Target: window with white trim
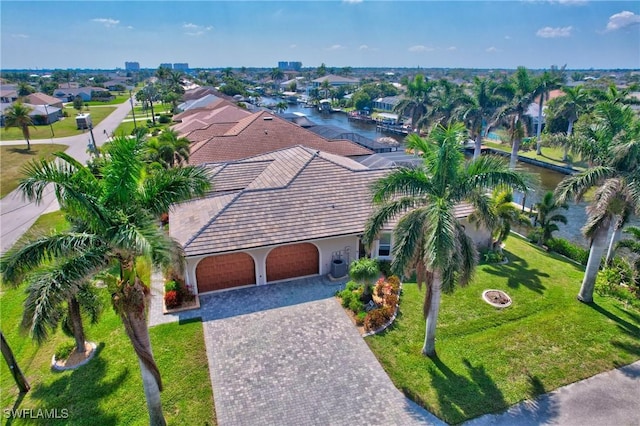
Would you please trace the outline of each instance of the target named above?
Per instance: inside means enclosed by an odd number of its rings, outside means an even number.
[[[390,256],[391,244],[391,234],[389,233],[383,233],[382,235],[381,233],[378,243],[378,257],[388,257]]]

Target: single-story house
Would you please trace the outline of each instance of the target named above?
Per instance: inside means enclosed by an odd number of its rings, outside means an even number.
[[[372,103],[373,108],[376,109],[386,111],[392,111],[398,103],[402,100],[402,96],[389,96],[375,99]]]
[[[27,103],[34,105],[47,105],[53,107],[63,109],[63,103],[60,99],[46,94],[41,92],[37,92],[29,95],[25,97]]]
[[[219,124],[215,129],[216,135],[204,140],[200,135],[193,139],[201,141],[192,143],[189,163],[195,165],[214,162],[232,161],[295,146],[301,144],[309,148],[347,157],[359,157],[371,155],[372,151],[349,140],[344,139],[330,140],[275,115],[269,111],[259,111],[243,118],[236,123]]]
[[[212,94],[208,94],[200,98],[188,100],[178,105],[177,104],[177,109],[181,112],[196,108],[202,108],[207,106],[220,99],[219,97]]]
[[[1,88],[0,86],[0,103],[5,103],[9,104],[14,102],[17,101],[18,97],[17,90],[13,88],[9,87],[2,86]]]
[[[76,96],[80,96],[84,102],[92,101],[93,93],[98,92],[108,92],[108,90],[103,88],[97,87],[82,87],[80,88],[59,88],[54,90],[53,96],[60,99],[64,102],[72,102]]]
[[[62,116],[62,109],[57,107],[45,105],[36,105],[25,103],[25,107],[31,108],[31,112],[29,113],[34,125],[44,125],[53,123],[59,120]],[[13,105],[12,103],[0,103],[0,127],[5,127],[5,110]]]
[[[207,196],[176,205],[170,210],[170,234],[182,245],[185,255],[185,281],[197,293],[266,284],[295,278],[330,274],[334,260],[339,259],[347,263],[364,255],[361,239],[366,221],[372,210],[370,187],[377,180],[389,173],[389,169],[371,169],[351,159],[301,146],[296,146],[232,162],[208,164],[214,185],[212,190]],[[382,233],[371,249],[371,256],[389,260],[393,244],[390,228]],[[468,231],[477,243],[486,243],[488,236],[471,226],[466,226]],[[456,214],[462,219],[472,211],[468,206],[460,206]]]
[[[349,85],[358,85],[360,81],[359,79],[346,77],[330,74],[315,79],[311,81],[312,87],[316,88],[320,88],[325,81],[327,81],[331,87],[335,87]]]

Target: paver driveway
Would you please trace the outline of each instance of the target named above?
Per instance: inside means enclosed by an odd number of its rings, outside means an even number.
[[[209,295],[201,297],[202,315],[218,423],[222,425],[386,425],[443,424],[438,419],[409,400],[396,389],[347,316],[332,295],[341,286],[322,278],[300,280]]]

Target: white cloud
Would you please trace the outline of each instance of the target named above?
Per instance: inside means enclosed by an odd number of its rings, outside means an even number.
[[[359,45],[359,50],[368,50],[369,48],[369,46],[364,44],[360,46]]]
[[[455,46],[451,46],[446,49],[449,51],[456,51],[457,49],[457,47]]]
[[[547,38],[570,37],[572,32],[573,28],[572,26],[562,27],[557,27],[553,28],[548,26],[538,30],[536,33],[537,37]]]
[[[21,33],[17,33],[19,34],[11,34],[11,37],[14,38],[21,38],[26,39],[24,38],[29,38],[29,35]]]
[[[500,51],[494,46],[490,46],[492,47],[487,48],[485,51],[489,53],[494,53]]]
[[[358,4],[363,2],[363,0],[343,0],[343,3],[350,4]]]
[[[186,23],[182,26],[184,30],[186,30],[184,34],[190,36],[199,36],[205,34],[205,32],[211,31],[214,28],[211,26],[203,26],[192,23]]]
[[[579,6],[587,4],[589,2],[586,0],[549,0],[549,3],[552,3],[564,5],[574,5]]]
[[[606,31],[613,31],[621,29],[629,26],[634,25],[640,24],[640,15],[637,15],[632,12],[628,11],[622,11],[611,16],[607,24]]]
[[[116,26],[121,21],[110,18],[95,18],[91,21],[104,24],[104,26],[108,28],[111,27]]]
[[[129,29],[134,29],[134,27],[130,25],[125,28]]]
[[[511,36],[509,35],[505,35],[504,38],[506,40],[510,40],[511,38]]]
[[[331,46],[330,46],[324,49],[327,50],[338,50],[345,49],[346,47],[339,44],[335,44]]]
[[[408,51],[413,52],[430,52],[434,50],[436,50],[435,49],[431,47],[427,47],[423,45],[415,45],[408,48]]]
[[[297,44],[291,44],[289,47],[289,48],[294,49],[297,47]]]

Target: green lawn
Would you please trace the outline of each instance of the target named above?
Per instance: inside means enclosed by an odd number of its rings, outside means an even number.
[[[88,340],[98,343],[98,353],[90,363],[74,371],[54,372],[50,369],[51,356],[59,345],[73,340],[59,331],[40,347],[18,330],[25,294],[22,288],[14,289],[3,286],[0,296],[2,330],[32,388],[18,406],[14,406],[19,399],[18,391],[6,363],[0,361],[0,399],[3,409],[68,409],[69,419],[46,424],[113,424],[142,425],[149,424],[137,358],[120,322],[110,305],[108,294],[104,293],[105,310],[99,324],[87,326]],[[201,321],[191,323],[160,325],[150,329],[152,345],[163,380],[162,404],[168,423],[177,425],[186,424],[212,425],[216,423]],[[60,211],[40,216],[29,232],[47,232],[67,226]],[[28,424],[23,421],[15,421],[14,424]]]
[[[74,109],[72,105],[68,105],[64,108],[69,116],[52,124],[54,134],[54,138],[66,137],[86,133],[86,130],[77,130],[75,118],[78,111]],[[107,106],[103,107],[95,107],[82,111],[90,113],[94,127],[98,125],[101,121],[113,112],[117,108],[112,106]],[[48,139],[52,137],[50,125],[29,127],[31,139]],[[0,131],[0,140],[21,140],[24,138],[20,129],[16,128],[3,128]]]
[[[118,105],[123,103],[124,102],[129,101],[129,96],[128,92],[125,94],[115,94],[115,98],[113,100],[104,102],[100,101],[92,101],[86,102],[83,104],[91,106],[112,105]],[[114,92],[111,93],[114,94]]]
[[[52,144],[31,144],[31,150],[26,150],[26,145],[22,146],[0,146],[0,199],[18,187],[18,180],[23,176],[21,170],[24,164],[34,159],[46,158],[49,159],[53,158],[51,154],[60,151],[64,151],[68,148],[66,145]]]
[[[561,166],[571,166],[576,169],[581,170],[587,167],[587,164],[583,161],[579,159],[575,161],[564,162],[562,160],[564,153],[564,149],[560,147],[551,147],[543,146],[541,149],[543,155],[537,155],[535,149],[527,151],[520,150],[518,154],[521,156]],[[511,152],[511,147],[507,144],[489,140],[490,139],[484,139],[483,144],[489,147],[506,152]],[[571,155],[569,157],[571,160]]]
[[[404,285],[399,318],[389,331],[366,340],[398,388],[439,417],[450,423],[458,423],[482,414],[501,411],[520,401],[640,359],[640,313],[613,299],[595,296],[594,305],[581,304],[576,298],[583,272],[581,268],[565,260],[547,253],[512,235],[506,242],[506,252],[511,261],[505,265],[481,265],[472,284],[443,297],[437,331],[437,358],[432,360],[421,355],[425,326],[422,314],[423,295],[414,284]],[[511,296],[514,305],[503,310],[495,309],[481,300],[481,292],[489,288],[504,290]]]

